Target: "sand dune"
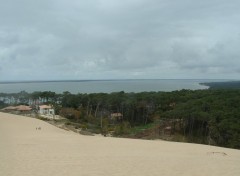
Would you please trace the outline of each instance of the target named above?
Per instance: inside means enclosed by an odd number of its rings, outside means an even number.
[[[195,144],[178,143],[161,141],[152,141],[128,139],[110,138],[111,137],[84,136],[60,129],[40,120],[19,116],[2,113],[0,113],[0,176],[72,176],[92,176],[96,175],[113,176],[145,176],[149,175],[154,176],[156,175],[161,176],[167,175],[202,176],[228,176],[226,175],[236,176],[240,176],[240,151],[238,150]],[[41,130],[36,130],[37,127],[41,127]]]

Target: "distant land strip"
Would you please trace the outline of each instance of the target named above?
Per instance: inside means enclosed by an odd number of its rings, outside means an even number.
[[[229,81],[225,82],[214,82],[200,83],[200,85],[209,86],[209,89],[240,89],[240,81]]]
[[[27,83],[46,83],[63,82],[89,82],[106,81],[133,81],[150,80],[200,80],[198,81],[203,80],[203,79],[85,79],[87,80],[82,79],[84,80],[26,80],[10,81],[0,81],[0,84],[10,84]],[[201,83],[201,85],[204,85],[209,83]],[[222,81],[222,79],[219,79],[219,81]],[[204,79],[205,80],[209,80],[208,79]],[[210,80],[211,80],[213,79],[209,79]]]

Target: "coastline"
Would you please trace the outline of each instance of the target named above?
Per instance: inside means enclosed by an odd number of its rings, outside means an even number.
[[[198,83],[201,85],[210,87],[208,88],[210,89],[240,89],[240,81],[238,80],[233,81],[232,79],[232,81],[216,82],[210,82]]]

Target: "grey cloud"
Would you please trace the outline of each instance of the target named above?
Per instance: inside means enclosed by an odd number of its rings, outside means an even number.
[[[46,0],[34,2],[29,0],[18,1],[12,0],[6,1],[0,0],[0,20],[1,24],[0,31],[0,65],[3,65],[0,79],[19,79],[27,74],[32,79],[66,79],[125,78],[162,78],[164,74],[172,78],[181,76],[182,78],[189,77],[190,71],[192,78],[202,78],[214,77],[218,74],[229,78],[238,76],[240,61],[238,52],[240,48],[239,24],[240,14],[238,8],[240,4],[238,0],[227,1],[223,0],[199,1],[185,0],[181,1],[153,0],[98,0],[92,1],[74,0],[70,2],[65,0]],[[34,72],[42,68],[34,74],[29,74]]]
[[[239,67],[240,63],[240,56],[239,52],[240,46],[240,38],[232,38],[227,40],[223,39],[220,41],[213,44],[211,43],[210,39],[200,40],[193,39],[188,40],[184,39],[175,41],[173,45],[172,44],[172,49],[171,53],[169,57],[173,62],[175,62],[178,67],[185,69],[198,69],[204,72],[208,71],[213,69],[213,68],[221,70],[221,72],[229,72],[229,70],[234,70]]]

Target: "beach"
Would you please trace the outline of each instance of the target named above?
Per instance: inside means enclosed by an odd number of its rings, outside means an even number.
[[[167,175],[178,176],[207,176],[240,176],[240,150],[204,145],[153,140],[144,140],[117,138],[96,136],[85,136],[69,131],[64,130],[37,119],[4,113],[0,113],[0,176],[72,176],[128,176],[145,176],[149,175],[154,176],[156,175],[161,176]]]

